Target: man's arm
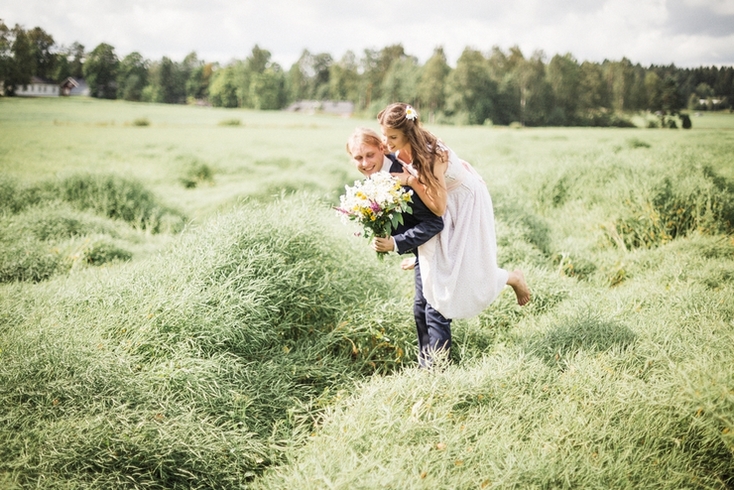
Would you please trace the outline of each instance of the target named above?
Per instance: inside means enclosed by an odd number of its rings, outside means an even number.
[[[423,202],[414,195],[414,200],[412,208],[413,212],[413,218],[418,222],[413,226],[407,228],[393,236],[398,254],[404,254],[413,250],[423,244],[442,231],[444,225],[442,217],[436,215],[427,208]]]

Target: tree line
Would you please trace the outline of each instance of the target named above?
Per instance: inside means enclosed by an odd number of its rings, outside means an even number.
[[[101,43],[88,53],[78,41],[69,46],[57,46],[52,36],[39,27],[27,30],[18,25],[8,28],[0,18],[0,75],[6,95],[13,95],[16,86],[28,84],[33,76],[60,82],[70,77],[85,78],[93,97],[164,103],[185,103],[200,102],[222,107],[237,107],[267,110],[281,109],[297,100],[337,100],[353,102],[357,110],[373,114],[390,102],[398,100],[412,102],[428,121],[470,124],[573,125],[628,125],[622,114],[631,111],[648,111],[674,114],[684,109],[695,110],[733,109],[734,105],[734,67],[679,68],[674,65],[644,67],[625,58],[618,61],[580,62],[571,54],[557,54],[548,59],[541,50],[526,57],[517,46],[504,50],[494,47],[487,52],[467,47],[452,67],[448,63],[443,48],[438,46],[424,64],[406,52],[401,44],[366,50],[360,56],[349,50],[338,60],[327,53],[312,53],[305,49],[299,59],[287,70],[274,61],[270,52],[256,45],[244,59],[235,59],[226,64],[206,62],[192,52],[179,62],[165,56],[153,62],[136,51],[120,58],[112,45]]]

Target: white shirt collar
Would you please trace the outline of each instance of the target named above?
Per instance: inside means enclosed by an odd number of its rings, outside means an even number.
[[[383,164],[381,170],[381,171],[390,173],[389,172],[392,165],[392,160],[386,156],[384,156]]]

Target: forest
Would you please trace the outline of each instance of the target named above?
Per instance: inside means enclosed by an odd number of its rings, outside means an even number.
[[[16,86],[28,84],[33,76],[60,83],[68,77],[84,78],[95,98],[178,104],[195,103],[217,107],[279,110],[298,100],[324,100],[352,101],[360,114],[371,116],[390,101],[409,101],[422,112],[425,120],[433,123],[538,126],[631,126],[628,113],[644,111],[661,115],[692,111],[731,110],[734,105],[734,66],[682,68],[673,65],[644,67],[624,57],[620,60],[580,61],[570,53],[549,55],[539,50],[527,56],[517,45],[506,49],[496,46],[485,51],[467,46],[452,67],[440,45],[424,64],[398,44],[366,50],[360,55],[349,50],[337,59],[329,53],[313,53],[306,49],[290,69],[279,65],[268,50],[256,44],[246,56],[223,63],[205,61],[193,51],[179,62],[166,56],[152,61],[137,51],[121,56],[111,44],[101,43],[89,52],[83,44],[58,45],[51,34],[38,26],[28,30],[18,24],[11,28],[0,19],[0,76],[5,95],[12,96]],[[672,124],[661,116],[657,125]]]

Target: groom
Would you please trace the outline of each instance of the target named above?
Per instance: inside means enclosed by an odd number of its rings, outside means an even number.
[[[413,261],[405,259],[401,265],[404,269],[414,268],[415,276],[415,295],[413,309],[417,332],[419,352],[418,362],[421,367],[431,367],[437,355],[448,357],[451,345],[451,320],[445,318],[428,304],[423,294],[418,255],[418,247],[443,230],[443,219],[429,210],[414,191],[412,197],[412,214],[403,213],[403,224],[393,231],[390,237],[375,239],[371,247],[380,252],[394,251],[399,254],[414,253],[416,257]],[[381,138],[374,131],[359,128],[354,132],[347,144],[347,149],[357,169],[367,177],[378,171],[400,173],[404,171],[402,165],[393,154],[385,155]]]

